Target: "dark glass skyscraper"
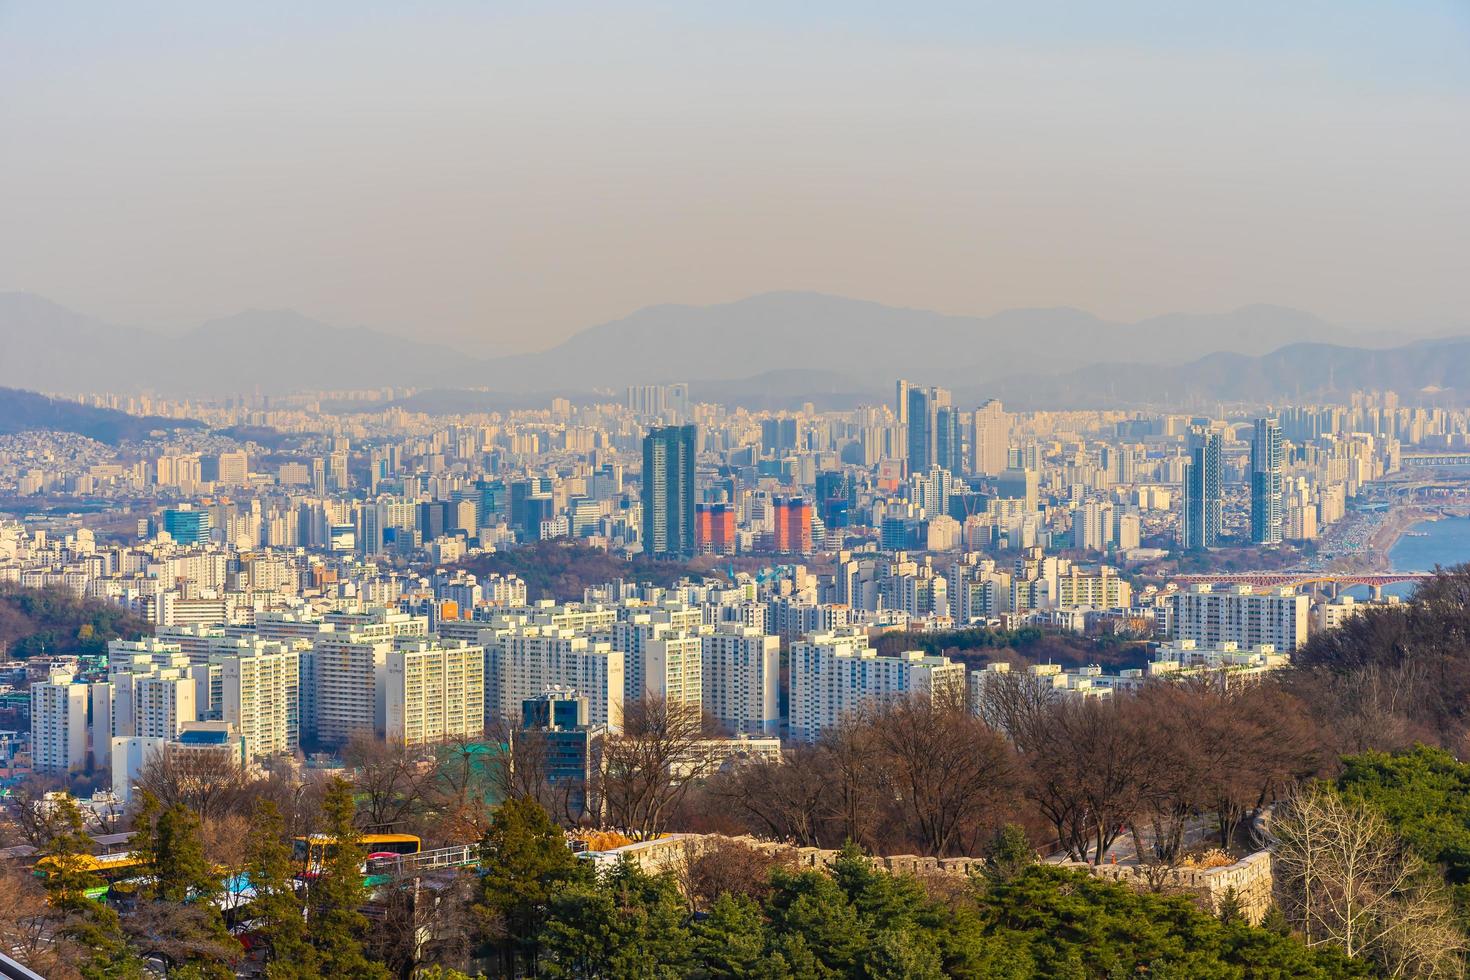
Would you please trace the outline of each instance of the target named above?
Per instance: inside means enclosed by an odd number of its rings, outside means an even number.
[[[1191,457],[1185,471],[1182,517],[1180,531],[1181,544],[1185,550],[1202,550],[1218,546],[1223,526],[1223,470],[1220,433],[1197,426],[1191,440]]]
[[[907,404],[907,451],[910,474],[922,473],[937,465],[957,473],[960,454],[958,416],[951,404],[950,393],[943,388],[907,386],[906,390]]]
[[[1274,545],[1283,542],[1284,500],[1282,426],[1276,417],[1256,419],[1251,451],[1251,539],[1256,544]]]
[[[695,425],[654,428],[645,436],[643,447],[642,498],[643,550],[647,555],[692,555],[696,549],[694,506],[695,500],[694,478],[696,443]]]

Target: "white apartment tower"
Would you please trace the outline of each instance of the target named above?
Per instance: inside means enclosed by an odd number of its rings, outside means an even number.
[[[894,656],[880,656],[868,647],[865,634],[817,634],[790,646],[790,683],[789,736],[796,741],[815,741],[825,729],[836,725],[849,713],[873,702],[894,697],[951,697],[961,701],[965,691],[965,666],[942,656],[930,656],[914,650]]]
[[[383,734],[390,744],[415,745],[439,742],[449,738],[479,736],[484,729],[484,651],[482,647],[455,640],[399,639],[386,659]]]
[[[250,651],[221,657],[222,689],[221,720],[231,724],[245,741],[246,753],[252,759],[293,752],[300,746],[300,657],[298,651],[284,643],[258,640]]]
[[[87,727],[88,685],[74,682],[74,676],[68,672],[53,672],[47,682],[34,684],[30,687],[31,699],[32,752],[33,769],[39,773],[65,773],[83,770],[87,764]]]
[[[679,630],[668,632],[656,639],[649,641],[644,652],[643,689],[639,696],[662,699],[671,707],[676,705],[695,712],[701,711],[703,686],[702,681],[702,641],[698,634]]]
[[[1173,639],[1192,640],[1201,647],[1213,647],[1232,642],[1247,650],[1267,643],[1282,652],[1294,651],[1306,643],[1311,599],[1288,586],[1258,591],[1248,585],[1237,585],[1219,589],[1208,584],[1195,584],[1173,596]]]
[[[780,641],[777,636],[765,634],[756,627],[726,625],[715,632],[701,635],[702,675],[702,707],[721,727],[734,734],[778,735],[780,727],[779,683],[780,661]]]

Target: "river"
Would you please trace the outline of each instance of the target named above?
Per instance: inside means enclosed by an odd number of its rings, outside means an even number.
[[[1470,561],[1470,517],[1447,517],[1443,519],[1416,523],[1396,542],[1388,555],[1394,571],[1428,571],[1439,565],[1447,567]]]

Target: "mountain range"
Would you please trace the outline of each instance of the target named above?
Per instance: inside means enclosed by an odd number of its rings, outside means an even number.
[[[127,440],[138,440],[156,431],[184,428],[202,428],[204,423],[193,420],[183,420],[153,416],[137,416],[110,409],[94,407],[48,397],[29,391],[0,387],[0,435],[39,430],[74,432],[102,442],[113,444]]]
[[[365,328],[332,326],[291,311],[253,310],[205,323],[181,335],[107,324],[28,293],[0,293],[0,383],[61,392],[151,390],[172,394],[214,394],[392,386],[422,389],[408,405],[449,410],[541,404],[553,395],[586,396],[634,384],[688,381],[695,399],[778,409],[809,401],[835,409],[889,397],[895,377],[950,387],[962,402],[996,395],[1019,407],[1121,407],[1189,401],[1268,400],[1363,387],[1393,387],[1406,397],[1427,387],[1456,388],[1462,375],[1452,369],[1469,339],[1405,343],[1409,335],[1391,330],[1355,333],[1306,312],[1260,304],[1218,314],[1170,314],[1127,324],[1069,308],[1011,310],[984,317],[958,316],[812,293],[777,292],[712,306],[657,305],[582,331],[543,352],[479,359],[451,348]]]

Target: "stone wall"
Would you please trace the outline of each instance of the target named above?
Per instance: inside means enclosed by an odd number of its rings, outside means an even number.
[[[1273,882],[1270,852],[1261,850],[1245,857],[1233,864],[1214,868],[1173,868],[1158,873],[1158,877],[1150,881],[1151,870],[1133,865],[1106,864],[1097,866],[1075,862],[1064,862],[1062,866],[1085,870],[1095,875],[1143,889],[1157,887],[1170,891],[1184,891],[1198,895],[1209,901],[1212,908],[1218,910],[1225,896],[1233,890],[1234,897],[1247,921],[1254,925],[1259,923],[1273,901]]]
[[[1230,865],[1212,868],[1174,868],[1159,872],[1133,865],[1106,864],[1097,866],[1078,862],[1064,862],[1060,864],[1141,889],[1155,888],[1198,895],[1217,910],[1227,893],[1232,891],[1247,921],[1257,925],[1272,903],[1273,884],[1270,853],[1260,850]],[[773,853],[780,852],[792,855],[798,868],[827,868],[836,863],[839,850],[792,846],[745,837],[730,838],[718,835],[676,834],[587,856],[601,863],[614,863],[626,856],[651,873],[673,870],[704,848],[730,841]],[[925,876],[939,874],[967,875],[981,870],[985,860],[977,857],[938,858],[910,855],[872,856],[872,864],[889,872]]]

